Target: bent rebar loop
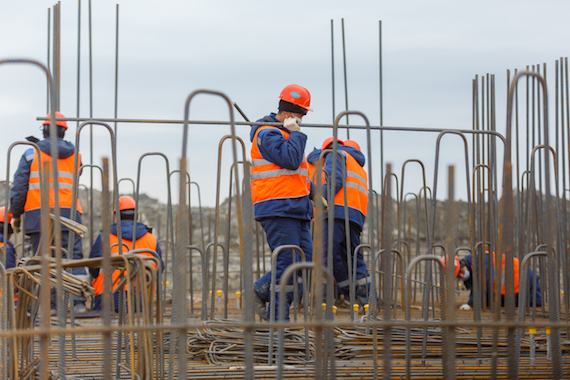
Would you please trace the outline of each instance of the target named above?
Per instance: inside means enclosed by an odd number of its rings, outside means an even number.
[[[55,111],[56,113],[56,87],[49,69],[43,64],[38,61],[29,59],[15,58],[17,59],[6,59],[0,60],[0,65],[5,64],[29,64],[34,65],[44,71],[48,87],[49,97],[50,115],[49,119],[50,123],[49,129],[50,133],[50,150],[52,157],[58,157],[59,153],[56,120]],[[60,212],[58,191],[59,187],[58,181],[54,181],[52,185],[54,190],[54,205],[55,225],[60,227]],[[57,159],[51,163],[51,172],[54,178],[56,178],[58,172]],[[55,234],[56,248],[59,253],[61,246],[61,234]],[[47,375],[47,365],[43,369]],[[40,163],[39,172],[43,170]],[[41,183],[41,172],[40,175],[40,185]],[[38,150],[38,160],[40,156]]]
[[[547,251],[534,251],[526,254],[519,265],[519,271],[520,283],[519,285],[518,322],[524,322],[526,313],[527,303],[526,295],[529,290],[527,283],[527,278],[529,275],[529,262],[534,258],[544,256],[548,262],[549,257]],[[520,363],[521,343],[524,328],[517,328],[515,353],[517,362],[517,378],[519,374],[518,367]],[[532,304],[536,302],[535,294],[537,289],[533,288],[533,295]],[[533,272],[533,279],[539,276]]]
[[[206,271],[207,266],[205,253],[199,247],[195,246],[188,246],[187,248],[189,251],[189,259],[192,260],[192,250],[195,250],[199,252],[201,257],[201,261],[202,281],[204,285],[202,287],[202,298],[201,317],[204,322],[207,318],[207,295],[206,276],[207,276]],[[193,295],[191,292],[191,313],[193,313]]]
[[[350,227],[347,192],[347,183],[346,152],[338,151],[335,153],[340,157],[342,177],[341,179],[343,192],[343,206],[345,235],[349,284],[353,284],[351,254]],[[327,219],[328,238],[327,245],[327,269],[333,274],[333,266],[332,259],[334,256],[333,250],[334,238],[334,226],[335,200],[336,194],[333,189],[336,189],[336,182],[326,181],[327,185],[327,198],[331,205],[329,205]],[[330,153],[335,154],[333,149],[325,149],[320,153],[319,160],[323,161],[326,155]],[[353,305],[355,301],[355,295],[352,285],[349,289],[349,294],[350,304]],[[332,179],[333,176],[328,174],[323,168],[322,172],[324,173],[326,179]],[[317,174],[315,170],[315,175]]]
[[[167,187],[167,207],[169,218],[168,222],[173,226],[172,209],[171,191],[170,180],[170,173],[169,162],[168,158],[164,153],[158,152],[148,152],[143,154],[139,158],[137,168],[137,184],[135,194],[135,204],[133,224],[133,231],[137,230],[136,229],[138,216],[139,202],[140,184],[140,180],[142,164],[143,159],[150,156],[158,156],[163,158],[165,162],[166,177]],[[133,238],[132,245],[132,250],[136,249],[136,239]],[[170,228],[171,235],[170,237],[171,241],[175,241],[174,240],[173,228]],[[172,250],[171,254],[174,255],[174,250]]]
[[[289,266],[295,265],[297,260],[297,253],[299,254],[301,263],[306,262],[306,257],[304,252],[299,246],[293,245],[283,245],[276,248],[271,255],[271,272],[270,295],[270,323],[275,323],[275,301],[277,292],[286,294],[290,292],[290,286],[294,294],[294,298],[293,302],[295,311],[295,320],[297,311],[298,288],[297,285],[300,281],[295,282],[291,285],[283,281],[283,276],[280,277],[279,290],[277,288],[276,268],[277,264],[277,259],[280,254],[287,254],[286,250],[291,252],[293,261]],[[308,295],[307,271],[303,268],[301,282],[303,285],[303,298],[305,303],[304,312],[304,321],[308,321],[308,307],[309,309]],[[274,334],[273,327],[270,327],[269,334],[270,337],[268,351],[268,365],[272,365],[273,361],[273,348]],[[281,309],[285,310],[284,301],[280,304],[279,321],[284,321],[284,314],[282,318]],[[308,329],[306,333],[308,338]],[[319,286],[320,284],[315,285]]]
[[[324,274],[327,278],[327,283],[332,283],[334,280],[332,273],[328,272],[325,268],[316,266],[314,262],[299,262],[291,265],[284,271],[281,277],[281,283],[288,283],[289,278],[300,270],[312,269],[313,271],[317,270],[321,270],[321,276]],[[279,334],[277,361],[277,379],[283,379],[284,349],[284,328],[280,328]],[[322,368],[322,350],[318,349],[316,351],[315,364],[315,368]],[[329,345],[331,361],[331,365],[334,369],[335,352],[334,345],[334,340]],[[279,309],[279,321],[285,321],[285,308],[281,307]],[[280,305],[285,304],[285,300],[286,292],[280,292]],[[306,339],[306,348],[308,343]],[[307,352],[307,359],[308,357],[308,350]]]
[[[75,144],[74,165],[72,197],[72,204],[70,214],[70,219],[75,221],[77,206],[77,201],[79,169],[79,157],[80,135],[83,128],[87,125],[99,125],[105,127],[109,132],[110,136],[112,160],[114,193],[118,191],[117,161],[116,154],[116,142],[112,128],[108,124],[94,120],[89,120],[82,123],[77,127]],[[70,255],[73,251],[75,236],[74,232],[70,230],[69,232],[68,255],[68,259],[71,259]],[[120,217],[117,213],[117,235],[120,243],[122,241],[122,237],[120,225]],[[119,204],[118,197],[115,195],[115,208],[119,210]],[[122,246],[119,244],[119,254],[122,254]]]
[[[408,159],[403,163],[402,168],[401,176],[400,195],[400,199],[403,204],[405,209],[405,205],[404,198],[409,194],[404,195],[405,168],[408,163],[416,163],[420,165],[422,172],[423,188],[427,188],[426,176],[425,171],[425,166],[421,160],[417,159]],[[429,222],[427,201],[427,197],[424,197],[424,204],[426,216],[426,236],[429,236]],[[398,229],[400,225],[400,211],[398,211]],[[417,195],[416,198],[417,201]],[[418,225],[419,228],[419,222]],[[419,247],[419,241],[418,244]]]
[[[11,144],[8,149],[7,158],[5,196],[4,204],[6,207],[6,212],[10,211],[10,198],[9,194],[10,190],[9,182],[10,174],[11,152],[14,147],[20,145],[29,145],[35,150],[35,154],[39,160],[40,154],[40,150],[37,144],[27,141],[18,141]],[[7,244],[4,244],[2,248],[1,262],[4,266],[6,264],[6,260]],[[4,228],[2,232],[5,240],[7,240],[8,228],[8,223],[4,223]],[[39,175],[39,184],[43,183],[43,179],[41,167],[38,173]],[[42,190],[43,190],[40,185],[40,194]]]
[[[555,151],[551,146],[541,145],[536,145],[532,150],[530,164],[530,187],[532,197],[536,197],[535,193],[536,191],[535,176],[536,172],[535,167],[535,154],[541,149],[547,149],[552,153],[553,159],[553,165],[554,169],[555,179],[554,188],[555,186],[556,200],[560,199],[559,194],[559,184],[558,163],[557,155]],[[561,248],[560,239],[562,234],[561,230],[562,226],[561,219],[560,203],[556,201],[557,229],[556,233],[558,237],[559,249]],[[537,214],[538,242],[545,241],[541,239],[540,229],[538,227],[538,216]],[[551,244],[549,241],[545,244]]]
[[[453,130],[447,130],[439,133],[436,143],[436,148],[434,174],[434,180],[432,201],[431,220],[432,220],[429,239],[428,254],[433,254],[435,227],[435,220],[438,176],[440,148],[441,140],[445,134],[455,134],[461,137],[464,143],[465,161],[466,185],[468,207],[469,219],[469,224],[470,244],[472,251],[474,251],[473,228],[473,206],[471,196],[471,191],[469,169],[469,158],[467,141],[465,135],[461,132]],[[428,265],[427,270],[428,283],[431,283],[431,265]],[[474,275],[477,276],[478,272],[478,265],[474,265]],[[474,286],[479,291],[478,282],[474,280]],[[477,299],[475,301],[477,305],[478,302],[478,295],[475,291]],[[429,294],[426,304],[429,304]],[[449,259],[453,259],[451,256]]]
[[[306,257],[304,252],[298,245],[283,245],[276,248],[271,255],[271,271],[270,298],[270,322],[275,322],[275,300],[277,292],[282,292],[289,293],[290,287],[292,287],[291,291],[293,291],[295,295],[297,295],[298,289],[294,282],[292,286],[285,283],[284,284],[281,278],[279,284],[277,284],[276,272],[277,268],[277,259],[280,254],[286,254],[285,250],[290,250],[292,255],[293,264],[297,262],[296,252],[300,257],[300,262],[306,262]],[[303,270],[301,280],[303,284],[303,296],[306,300],[308,295],[307,292],[307,281],[306,272]],[[305,320],[307,320],[307,310],[305,308]],[[279,285],[279,290],[277,289],[277,285]]]
[[[223,262],[224,268],[223,284],[224,288],[224,319],[227,319],[229,290],[229,265],[231,241],[231,222],[232,200],[232,187],[233,171],[238,164],[246,165],[244,161],[233,162],[230,168],[230,173],[228,203],[228,208],[226,228],[226,238],[225,240],[228,248],[225,253]],[[240,259],[239,287],[240,293],[243,289],[243,261]],[[244,156],[245,154],[245,147],[242,140],[238,136],[238,140],[242,143],[242,147],[244,147]],[[237,202],[241,202],[241,199],[237,199]],[[255,220],[251,220],[252,225]]]
[[[504,151],[503,184],[503,211],[501,225],[502,229],[501,250],[506,255],[505,276],[505,293],[506,297],[505,306],[508,320],[514,320],[514,270],[512,260],[514,243],[514,204],[512,190],[512,133],[513,103],[514,93],[517,87],[519,79],[524,76],[530,76],[536,78],[543,90],[544,146],[549,147],[548,98],[546,81],[540,74],[523,70],[515,75],[510,85],[507,99],[506,138],[506,143]],[[554,312],[550,313],[550,320],[553,324],[560,322],[560,295],[558,278],[559,274],[555,265],[556,260],[552,257],[549,261],[549,271],[552,275],[548,276],[550,299],[554,300]],[[541,219],[543,223],[543,241],[552,245],[551,236],[550,213],[550,156],[546,150],[544,154],[545,170],[545,206],[546,214]],[[556,338],[552,339],[553,363],[553,378],[558,379],[562,377],[561,337],[559,328],[553,327],[553,332]],[[509,371],[516,372],[516,361],[511,348],[513,337],[510,333],[508,342],[509,350]],[[549,255],[554,255],[554,250],[546,250]]]
[[[404,289],[404,267],[405,269],[404,257],[400,250],[394,249],[389,250],[381,249],[374,254],[373,265],[373,269],[374,273],[380,273],[377,268],[378,258],[382,255],[386,253],[391,253],[396,255],[399,259],[400,263],[399,270],[401,274],[400,283],[402,291]],[[402,306],[405,310],[406,306],[406,295],[402,292]],[[394,318],[396,318],[397,303],[395,298],[394,300],[395,303],[393,309],[394,314]],[[397,274],[394,276],[396,284],[394,294],[397,294],[397,279],[398,275]],[[372,302],[376,302],[376,300],[372,299],[369,294],[369,306]],[[383,275],[387,276],[391,276],[391,274],[383,273]]]
[[[219,243],[215,244],[213,241],[206,246],[205,255],[205,273],[206,277],[203,281],[203,289],[204,287],[207,295],[208,293],[208,285],[210,273],[209,269],[210,263],[210,257],[209,255],[210,247],[215,246],[219,246],[222,250],[222,257],[225,257],[226,248],[223,244]],[[203,299],[203,308],[207,311],[207,303],[208,297]],[[210,291],[210,293],[215,294],[215,279],[212,282],[213,287]],[[210,319],[214,321],[214,311],[212,308]],[[212,266],[216,267],[216,262],[212,262]]]
[[[240,143],[242,150],[242,164],[246,159],[246,154],[245,145],[243,141],[240,137],[231,135],[225,135],[220,140],[218,147],[217,177],[216,194],[215,224],[214,229],[214,247],[213,256],[212,279],[212,290],[216,289],[215,288],[217,261],[217,245],[219,236],[220,208],[220,199],[222,155],[223,143],[230,138],[234,144],[236,140]],[[230,189],[230,203],[231,201],[231,189],[232,185],[231,180],[232,168],[236,173],[236,177],[238,172],[237,165],[240,161],[234,160],[230,169],[230,181],[229,185]],[[211,305],[212,319],[214,318],[215,302],[215,293],[212,291],[211,298]],[[226,254],[229,258],[230,243],[229,245],[229,239],[226,241],[227,249],[223,257],[223,264],[226,260]],[[236,195],[240,204],[239,191],[237,188],[241,185],[236,181]],[[227,306],[225,309],[225,318],[227,318]],[[226,293],[226,305],[227,303],[227,291]],[[238,217],[238,223],[241,223]],[[229,212],[231,213],[231,208]]]
[[[203,216],[202,209],[201,196],[201,192],[199,184],[196,182],[192,181],[191,183],[190,181],[190,185],[195,185],[197,189],[198,199],[198,203],[200,219],[201,236],[202,244],[202,250],[205,249],[205,243],[204,234],[205,228],[204,230]],[[190,198],[189,200],[189,206],[190,204]]]
[[[253,261],[251,256],[253,244],[252,226],[250,222],[253,218],[253,205],[251,200],[249,164],[245,163],[244,172],[244,202],[243,213],[241,201],[237,203],[238,218],[240,227],[240,253],[246,270],[244,288],[249,290],[244,292],[244,322],[255,322],[253,291],[253,275],[252,271]],[[234,116],[232,103],[226,95],[220,92],[201,89],[193,92],[186,99],[184,110],[183,141],[180,171],[186,172],[189,109],[192,99],[199,94],[209,94],[221,97],[225,100],[229,111],[233,162],[238,162]],[[253,344],[252,327],[246,327],[244,332],[245,336],[245,378],[253,380]],[[180,180],[179,220],[183,221],[184,210],[186,206],[184,187],[184,181]],[[187,229],[183,222],[178,226],[177,233],[180,237],[177,242],[181,252],[187,244],[185,236]],[[186,315],[185,300],[181,297],[177,297],[176,305],[173,304],[173,309],[180,313],[177,320],[181,320]],[[186,368],[186,349],[184,344],[178,344],[179,368]],[[179,264],[175,277],[175,289],[177,288],[180,280],[184,282],[183,269]],[[235,168],[236,198],[241,200],[239,171]],[[178,334],[179,342],[184,342],[186,337],[185,329],[179,329]],[[186,288],[183,282],[180,287]]]
[[[444,268],[440,258],[432,254],[425,255],[422,255],[415,258],[409,263],[406,269],[406,278],[404,290],[406,303],[405,310],[405,317],[406,321],[411,321],[409,299],[410,301],[409,292],[411,277],[411,272],[420,261],[429,260],[437,262],[440,267],[440,284],[445,284],[446,278],[444,274]],[[406,330],[406,379],[411,379],[411,343],[410,345],[411,333],[409,326]],[[440,304],[440,311],[441,319],[444,320],[445,318],[446,301],[444,296],[445,292],[444,293],[445,286],[440,286],[440,290],[442,302]],[[422,365],[425,365],[425,352],[422,352]],[[446,340],[444,336],[442,342],[442,347]],[[445,366],[445,356],[441,356]]]
[[[122,181],[130,182],[132,186],[132,195],[133,199],[135,199],[136,193],[136,186],[134,180],[130,178],[126,177],[124,178],[122,178],[117,181],[117,189],[115,193],[117,197],[120,197],[120,186]]]
[[[371,248],[371,252],[375,252],[374,239],[374,208],[373,185],[372,158],[371,135],[371,129],[369,121],[365,114],[359,111],[353,111],[347,110],[338,114],[333,125],[333,144],[332,148],[333,154],[337,154],[338,150],[338,128],[340,120],[345,116],[354,115],[360,115],[365,122],[366,128],[367,150],[368,174],[368,200],[367,211],[369,232],[368,237]],[[330,285],[327,281],[327,311],[326,315],[328,320],[332,320],[333,314],[332,309],[333,285],[331,280]],[[336,184],[336,170],[337,160],[332,160],[332,168],[331,183]],[[329,248],[332,247],[332,230],[329,225]],[[328,219],[334,218],[334,210],[331,211],[329,206]],[[332,269],[332,248],[329,252],[329,261]],[[371,286],[375,286],[374,277],[373,275]]]

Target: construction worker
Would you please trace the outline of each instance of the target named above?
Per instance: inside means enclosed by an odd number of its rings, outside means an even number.
[[[157,253],[161,260],[161,268],[163,268],[161,249],[156,237],[152,233],[152,229],[141,223],[137,222],[135,230],[133,232],[135,211],[136,204],[132,197],[128,196],[120,196],[119,202],[121,234],[123,247],[121,252],[126,253],[133,248],[133,239],[135,240],[134,249],[148,249]],[[93,279],[92,284],[95,290],[95,296],[93,300],[92,310],[97,311],[102,309],[102,296],[104,288],[104,277],[100,268],[90,267],[89,271]],[[110,239],[111,255],[119,254],[119,245],[117,227],[117,222],[110,227]],[[90,258],[97,258],[102,257],[102,233],[100,233],[92,247],[90,253]],[[115,282],[122,273],[120,270],[115,270],[112,275],[112,284],[119,285]],[[114,293],[114,308],[117,312],[119,308],[119,293]],[[138,253],[143,256],[154,257],[152,253],[148,252]],[[156,269],[156,264],[151,261],[151,263]],[[113,212],[116,214],[116,207]]]
[[[41,240],[40,231],[41,199],[39,177],[39,172],[44,169],[42,163],[48,161],[52,163],[50,135],[50,120],[45,120],[41,127],[44,139],[40,141],[32,136],[27,139],[36,142],[41,152],[39,158],[33,148],[27,149],[21,158],[17,171],[15,172],[13,185],[11,191],[11,206],[10,210],[13,215],[13,226],[15,231],[19,232],[21,215],[25,213],[25,233],[30,236],[33,252],[37,252]],[[65,133],[68,128],[67,122],[63,120],[57,120],[58,156],[57,160],[58,172],[58,198],[61,216],[69,218],[72,204],[72,188],[74,172],[75,147],[72,143],[63,140]],[[83,259],[81,238],[75,234],[75,239],[73,247],[73,259]],[[85,300],[74,295],[75,306],[75,313],[86,313]],[[69,229],[60,225],[62,248],[67,249],[68,245]],[[72,274],[87,281],[87,273],[84,267],[72,268]],[[77,200],[77,212],[74,220],[81,224],[82,209],[78,198]],[[54,196],[50,194],[50,207],[54,208]],[[55,112],[55,118],[66,118],[59,112]],[[52,310],[55,310],[55,297],[52,297]]]
[[[329,202],[329,189],[332,178],[332,169],[333,159],[336,158],[336,179],[334,188],[330,190],[334,196],[333,263],[333,272],[338,289],[338,296],[348,301],[350,292],[348,270],[347,234],[345,220],[344,201],[345,189],[343,185],[343,162],[346,162],[346,192],[348,211],[349,229],[348,234],[352,271],[354,261],[353,254],[355,249],[360,243],[361,236],[367,212],[368,198],[367,174],[364,169],[365,159],[358,143],[353,140],[338,141],[338,151],[346,158],[341,162],[338,155],[334,157],[332,153],[328,153],[324,158],[324,178],[323,193]],[[368,298],[370,283],[370,277],[367,273],[367,266],[360,250],[356,256],[355,301],[362,306],[368,303]],[[323,143],[321,149],[316,149],[308,155],[308,161],[314,164],[319,158],[322,151],[332,148],[333,137],[329,137]],[[325,252],[324,263],[327,263],[328,238],[329,234],[328,223],[324,223],[324,242]],[[326,222],[329,214],[325,214]]]
[[[3,253],[5,241],[7,241],[6,248],[5,267],[6,269],[10,268],[15,267],[16,263],[16,257],[15,250],[13,244],[9,241],[11,236],[13,233],[13,229],[10,223],[12,219],[12,214],[8,213],[6,218],[6,211],[5,207],[0,207],[0,248]],[[7,237],[4,241],[4,233],[5,223],[7,223]]]
[[[308,177],[308,166],[304,153],[307,137],[300,129],[299,123],[310,109],[310,93],[306,88],[293,84],[285,87],[280,94],[279,111],[261,119],[257,122],[284,123],[279,126],[253,125],[250,134],[252,143],[251,154],[252,163],[251,186],[255,217],[260,223],[265,231],[268,243],[272,251],[282,245],[296,245],[302,249],[308,262],[312,257],[312,241],[310,226],[313,212],[310,196],[310,189],[307,185]],[[261,317],[269,320],[270,309],[265,304],[270,301],[271,270],[254,283],[254,295],[256,311]],[[276,304],[276,316],[279,315],[279,293],[281,275],[292,262],[292,253],[288,251],[280,254],[277,259],[276,274],[277,283]],[[293,292],[287,292],[285,314],[288,319],[290,305],[293,298]],[[297,257],[296,261],[300,262],[300,255],[296,253]]]
[[[473,306],[473,276],[472,255],[470,254],[460,260],[456,255],[454,265],[455,277],[463,281],[466,289],[470,290],[469,301],[465,304],[460,306],[460,310],[471,310]],[[542,305],[540,286],[538,275],[536,275],[536,294],[533,290],[533,285],[534,279],[532,269],[529,268],[529,275],[528,279],[529,287],[529,292],[527,297],[529,305],[533,304],[532,300],[536,299],[534,303],[537,307]],[[519,288],[519,260],[513,257],[514,277],[514,282],[515,304],[518,308]],[[489,257],[489,253],[485,252],[486,278],[486,288],[488,292],[487,301],[487,306],[489,306],[489,300],[493,299],[494,286],[490,288],[489,280],[490,276]],[[496,272],[496,278],[502,283],[501,292],[501,305],[504,306],[505,284],[504,285],[505,257],[504,253],[502,256],[501,273]],[[442,262],[445,268],[445,257],[442,257]],[[495,256],[493,252],[493,267],[495,263]]]

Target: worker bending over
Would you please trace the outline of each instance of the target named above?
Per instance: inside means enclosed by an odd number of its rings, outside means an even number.
[[[155,236],[151,233],[152,229],[141,223],[137,222],[134,230],[133,230],[135,210],[136,204],[132,197],[126,196],[119,197],[120,223],[123,247],[121,252],[124,254],[133,249],[133,239],[135,242],[135,249],[148,249],[157,253],[161,260],[161,267],[163,268],[161,249]],[[92,310],[96,311],[102,309],[102,296],[104,288],[104,277],[101,269],[92,267],[89,271],[94,280],[91,282],[96,294],[93,300]],[[117,222],[110,227],[110,239],[111,255],[115,255],[119,253],[119,244]],[[90,258],[97,258],[102,257],[102,232],[97,238],[90,252]],[[115,270],[112,275],[112,284],[115,284],[114,290],[118,284],[117,280],[123,273],[119,270]],[[119,311],[119,293],[114,293],[114,310]],[[154,257],[150,252],[138,253],[143,256]],[[155,261],[150,261],[155,268],[156,266]],[[114,212],[116,215],[116,207]]]
[[[345,159],[339,160],[340,156],[327,153],[324,158],[324,164],[323,193],[330,205],[329,192],[329,187],[334,195],[333,262],[333,273],[338,289],[338,293],[348,300],[350,295],[347,257],[350,252],[351,262],[351,267],[354,273],[354,250],[360,243],[361,236],[367,212],[368,198],[367,174],[364,169],[365,159],[358,143],[354,140],[338,141],[338,150]],[[368,297],[371,277],[367,275],[367,266],[363,258],[362,252],[359,250],[356,257],[355,296],[356,302],[362,306],[368,303]],[[308,161],[313,165],[319,158],[322,151],[332,148],[333,137],[329,137],[323,143],[321,149],[316,149],[308,155]],[[328,223],[328,213],[324,213],[325,220],[323,233],[324,253],[324,265],[327,265],[328,238],[329,234]],[[333,159],[336,158],[336,178],[333,189],[331,188]],[[345,190],[347,199],[349,227],[349,231],[346,231],[345,215]],[[343,168],[346,162],[346,189],[343,185]],[[347,251],[347,242],[349,251]]]
[[[302,249],[307,261],[311,261],[313,246],[310,227],[313,211],[310,199],[310,188],[307,184],[308,178],[308,166],[304,153],[307,137],[300,129],[299,123],[310,109],[310,93],[306,88],[293,84],[285,87],[280,94],[279,111],[261,119],[257,122],[284,123],[280,126],[258,125],[252,126],[250,136],[252,143],[251,154],[252,164],[251,185],[252,199],[254,206],[255,219],[260,222],[266,234],[267,241],[272,251],[282,245],[296,245]],[[254,295],[256,311],[261,317],[269,320],[269,310],[265,304],[270,301],[271,270],[254,283]],[[276,316],[279,316],[279,293],[281,275],[292,262],[292,251],[285,251],[278,256],[276,270]],[[285,314],[288,320],[290,306],[294,294],[287,291]],[[296,262],[300,262],[300,255],[296,253]]]
[[[14,230],[18,233],[20,226],[20,216],[25,213],[25,233],[30,236],[33,252],[37,253],[41,238],[40,232],[41,216],[40,172],[43,168],[43,163],[47,161],[53,164],[51,153],[50,130],[50,120],[42,122],[42,131],[44,139],[40,141],[32,136],[27,139],[36,142],[40,150],[39,158],[34,148],[27,149],[21,158],[14,176],[14,181],[11,190],[11,204],[10,211],[13,215],[13,222]],[[74,145],[70,142],[62,140],[68,127],[67,122],[63,120],[57,120],[58,155],[57,159],[58,175],[57,179],[58,187],[58,201],[62,217],[70,218],[72,204],[75,150]],[[78,260],[83,259],[82,245],[81,238],[75,233],[73,248],[73,259]],[[62,248],[68,250],[69,230],[65,225],[60,225]],[[82,313],[86,311],[84,299],[78,296],[72,295],[75,302],[75,313]],[[87,273],[84,267],[72,268],[72,274],[87,281]],[[81,223],[82,208],[78,198],[75,219],[75,221]],[[52,298],[51,307],[53,311],[56,307],[55,294],[52,290]],[[54,196],[50,193],[49,207],[54,208]],[[55,112],[56,118],[66,118],[59,112]],[[50,177],[54,173],[50,169]],[[80,156],[78,162],[82,162]],[[55,181],[51,177],[50,182]]]
[[[460,306],[460,310],[471,310],[473,306],[473,266],[472,255],[470,254],[460,260],[456,255],[455,260],[455,277],[463,281],[465,286],[470,292],[468,303]],[[533,290],[534,275],[533,271],[529,267],[529,273],[528,282],[529,292],[527,298],[528,304],[532,305],[541,306],[542,302],[539,279],[539,275],[536,275],[536,294]],[[487,300],[487,307],[489,307],[489,300],[493,299],[494,286],[490,287],[489,281],[490,277],[489,254],[487,251],[485,255],[486,278]],[[514,279],[515,307],[518,306],[519,292],[519,260],[513,257]],[[496,271],[496,277],[495,284],[497,279],[502,283],[501,292],[501,306],[504,306],[505,284],[504,285],[505,271],[505,256],[503,253],[502,257],[501,272]],[[493,268],[495,263],[495,255],[493,252]],[[442,262],[445,268],[445,257],[443,257]],[[531,302],[535,299],[536,302]]]

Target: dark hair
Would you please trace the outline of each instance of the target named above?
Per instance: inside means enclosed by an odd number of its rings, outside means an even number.
[[[304,108],[292,103],[282,100],[280,100],[279,104],[279,108],[278,108],[280,112],[282,111],[296,113],[300,114],[305,115],[307,114],[307,110]]]
[[[120,216],[121,220],[134,220],[134,209],[126,209],[128,210],[124,210],[120,211]]]
[[[42,130],[44,138],[50,137],[50,128],[49,124],[44,126],[43,125],[43,130]],[[63,138],[65,134],[66,129],[64,127],[58,126],[57,125],[58,130],[57,131],[58,138]]]

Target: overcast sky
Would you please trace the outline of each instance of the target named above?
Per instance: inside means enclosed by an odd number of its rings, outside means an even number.
[[[341,22],[344,17],[349,109],[364,112],[372,125],[380,125],[379,52],[379,21],[382,21],[383,91],[383,125],[471,129],[472,81],[477,75],[495,74],[498,132],[505,132],[506,71],[546,62],[550,81],[554,82],[554,61],[568,55],[570,1],[561,1],[336,1],[151,1],[120,1],[118,118],[182,120],[186,97],[198,88],[221,91],[238,104],[251,120],[276,111],[280,89],[293,82],[305,86],[311,91],[313,112],[304,117],[305,123],[332,123],[331,23],[334,19],[334,49],[336,113],[345,110]],[[46,114],[46,85],[43,73],[33,66],[1,65],[0,72],[0,120],[4,134],[0,142],[0,152],[6,152],[9,144],[33,134],[40,137],[38,117]],[[0,58],[27,58],[47,62],[47,11],[55,2],[38,0],[0,2]],[[112,118],[114,113],[116,1],[97,0],[92,4],[93,97],[93,118]],[[138,158],[145,152],[162,152],[169,157],[171,171],[178,168],[181,155],[182,125],[118,124],[118,177],[136,179]],[[190,127],[188,150],[192,180],[200,184],[203,205],[214,206],[219,139],[230,131],[228,126],[194,125]],[[61,1],[61,112],[70,117],[77,116],[78,1]],[[398,174],[405,159],[418,158],[426,163],[428,186],[432,186],[436,134],[385,132],[384,160],[391,163]],[[88,1],[81,1],[80,117],[89,117],[89,58]],[[463,151],[459,137],[448,137],[442,146],[439,183],[445,183],[448,163],[458,165],[456,197],[465,199]],[[141,191],[166,201],[165,164],[156,157],[143,161]],[[229,111],[222,99],[202,94],[190,106],[191,120],[229,120]],[[94,163],[100,165],[102,157],[111,155],[108,133],[99,127],[94,129]],[[374,189],[380,188],[379,132],[372,133]],[[305,128],[308,138],[306,154],[331,134],[330,130]],[[410,168],[405,191],[417,193],[421,185],[419,170]],[[224,151],[222,198],[227,196],[229,149]],[[89,134],[82,132],[81,147],[84,163],[89,163]],[[10,177],[12,177],[24,146],[13,149]],[[244,139],[249,157],[249,126],[240,126],[237,133]],[[73,122],[65,138],[74,142],[76,126]],[[350,136],[366,146],[365,133],[354,133]],[[357,116],[350,116],[350,123],[364,124]],[[121,192],[131,192],[129,183],[123,182]],[[5,165],[0,165],[0,178],[6,179]],[[445,198],[445,185],[437,193]],[[101,188],[97,174],[95,188]],[[236,111],[236,121],[243,121]]]

